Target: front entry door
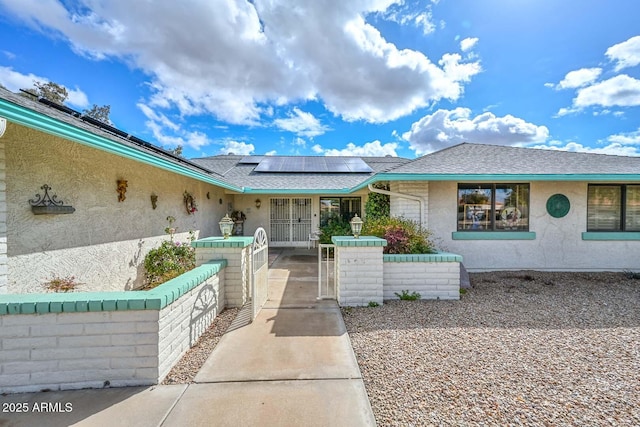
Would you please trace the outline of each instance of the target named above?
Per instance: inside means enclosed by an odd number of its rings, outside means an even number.
[[[311,198],[272,198],[270,201],[270,244],[276,246],[306,246],[311,232],[312,218],[312,202]]]

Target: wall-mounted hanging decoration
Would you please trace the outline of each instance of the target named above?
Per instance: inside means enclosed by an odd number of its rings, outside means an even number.
[[[206,196],[208,200],[209,198],[210,200],[210,192],[207,192]]]
[[[185,205],[186,210],[189,215],[193,214],[197,211],[197,207],[195,199],[190,193],[185,190],[183,197]]]
[[[259,198],[255,200],[255,205],[257,209],[260,209],[261,205],[261,201]]]
[[[71,206],[65,206],[62,201],[57,200],[57,195],[50,196],[48,191],[52,188],[45,184],[40,187],[44,191],[44,195],[36,194],[36,199],[30,199],[29,201],[32,211],[35,215],[46,214],[69,214],[74,212],[76,210]]]
[[[157,207],[157,203],[158,197],[156,194],[152,193],[150,196],[152,207],[155,210]]]
[[[125,192],[126,194],[128,183],[127,185],[127,180],[117,180],[117,184],[118,202],[122,202],[126,199]]]
[[[547,199],[546,207],[547,211],[552,217],[557,218],[561,218],[567,215],[570,209],[570,201],[565,195],[561,194],[554,194]]]

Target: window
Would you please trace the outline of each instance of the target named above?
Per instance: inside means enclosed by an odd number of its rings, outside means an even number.
[[[587,231],[632,231],[636,232],[640,231],[640,185],[631,185],[609,184],[604,185],[596,184],[590,184],[588,187],[587,210]]]
[[[457,227],[458,231],[529,231],[529,184],[458,184],[458,202]]]
[[[349,222],[356,213],[361,217],[361,197],[322,197],[320,200],[320,227],[324,226],[332,219],[336,219]]]

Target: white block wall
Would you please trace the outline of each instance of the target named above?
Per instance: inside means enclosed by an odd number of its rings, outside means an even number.
[[[214,318],[223,309],[224,269],[219,274],[211,277],[206,281],[161,310],[140,310],[37,314],[30,315],[22,314],[0,316],[0,393],[32,392],[49,389],[54,390],[132,386],[157,384],[164,378],[171,368],[210,325]]]
[[[152,310],[132,311],[90,312],[0,316],[0,392],[29,392],[49,389],[55,390],[104,387],[107,380],[111,386],[147,385],[156,383],[158,379],[158,311]]]
[[[159,382],[163,379],[180,359],[196,342],[212,323],[215,318],[224,307],[224,289],[226,275],[224,270],[220,274],[212,276],[203,284],[182,295],[178,300],[162,309],[159,318]]]
[[[410,293],[415,292],[419,293],[422,299],[445,299],[456,300],[460,298],[460,263],[456,262],[384,262],[384,274],[383,295],[385,300],[398,299],[396,293],[401,294],[404,289]]]
[[[223,304],[226,307],[242,307],[250,298],[249,292],[250,288],[250,275],[251,245],[242,248],[238,247],[196,248],[196,265],[198,266],[210,260],[227,259],[227,265],[225,268],[225,286]]]
[[[408,199],[400,196],[390,196],[390,214],[395,217],[400,216],[421,223],[423,227],[428,228],[428,205],[429,183],[418,181],[400,181],[390,183],[390,191],[414,196],[421,197],[422,203],[412,199]]]
[[[366,306],[370,302],[383,303],[383,259],[382,255],[383,247],[379,246],[366,247],[362,246],[354,247],[344,247],[336,246],[336,253],[338,301],[341,306]]]

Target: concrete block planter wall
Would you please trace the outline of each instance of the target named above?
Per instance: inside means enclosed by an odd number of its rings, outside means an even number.
[[[406,290],[410,293],[416,292],[420,294],[422,299],[443,299],[458,300],[460,296],[460,264],[463,258],[459,255],[446,253],[436,254],[400,255],[383,254],[384,271],[383,282],[383,295],[385,300],[398,299],[396,294]]]
[[[160,382],[180,358],[197,340],[224,307],[225,260],[205,262],[192,270],[147,292],[124,291],[120,292],[0,295],[0,393],[7,393],[117,386],[151,385]]]

